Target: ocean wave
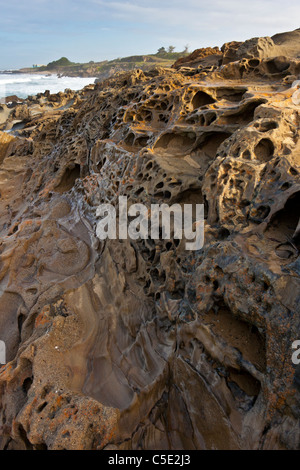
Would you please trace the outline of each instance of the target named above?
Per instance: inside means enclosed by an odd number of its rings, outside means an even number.
[[[16,95],[20,98],[27,98],[27,96],[45,92],[45,90],[49,90],[52,93],[56,93],[60,91],[64,91],[67,87],[73,90],[78,90],[89,84],[94,83],[95,77],[59,77],[56,75],[18,74],[12,76],[12,74],[0,74],[0,98],[12,95]]]
[[[34,81],[38,81],[42,79],[43,78],[48,78],[50,77],[42,76],[35,76],[34,78],[28,77],[22,77],[17,75],[13,76],[13,79],[11,73],[7,79],[7,74],[2,74],[4,75],[0,75],[0,85],[16,84],[21,83],[29,83]]]

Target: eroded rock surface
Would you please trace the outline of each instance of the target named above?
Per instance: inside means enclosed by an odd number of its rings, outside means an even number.
[[[300,173],[299,106],[295,100],[300,64],[298,57],[265,57],[257,56],[218,64],[125,73],[76,93],[69,91],[54,96],[40,95],[10,109],[2,108],[6,115],[0,135],[0,337],[7,345],[7,364],[0,369],[0,403],[1,447],[7,449],[299,449],[300,372],[291,360],[293,340],[298,339],[300,294],[299,233]],[[98,240],[96,236],[96,209],[101,202],[116,204],[120,195],[127,196],[130,203],[205,204],[205,245],[200,251],[186,251],[184,240]]]

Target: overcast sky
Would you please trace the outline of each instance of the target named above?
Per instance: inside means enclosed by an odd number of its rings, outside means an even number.
[[[258,36],[271,36],[278,32],[289,31],[300,27],[300,0],[294,0],[127,0],[0,0],[0,69],[30,66],[35,63],[45,64],[64,56],[75,62],[97,61],[137,54],[155,53],[159,47],[173,45],[179,52],[188,44],[191,51],[197,48],[209,46],[220,46],[225,42],[233,40],[243,40]]]

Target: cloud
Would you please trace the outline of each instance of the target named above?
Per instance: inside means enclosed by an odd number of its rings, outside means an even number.
[[[84,60],[84,50],[90,59],[100,60],[134,54],[155,52],[159,46],[173,44],[179,51],[186,43],[190,44],[190,49],[215,45],[221,46],[225,41],[242,40],[256,36],[270,36],[276,33],[299,28],[300,6],[299,0],[290,0],[283,5],[281,0],[172,0],[126,0],[37,0],[28,0],[24,3],[17,0],[0,0],[1,22],[1,36],[7,45],[11,39],[11,45],[0,51],[0,68],[4,68],[7,57],[14,57],[16,61],[28,56],[29,51],[24,48],[30,43],[32,47],[32,62],[38,62],[34,59],[39,50],[41,56],[53,50],[51,57],[45,57],[43,61],[54,59],[53,55],[61,50],[61,55],[70,55],[75,61]],[[19,40],[19,48],[14,42]]]
[[[163,23],[166,27],[180,25],[184,28],[191,28],[194,30],[200,24],[207,29],[217,21],[218,28],[222,28],[224,21],[230,20],[232,31],[239,26],[239,22],[243,22],[243,27],[252,24],[260,23],[266,25],[271,24],[280,25],[281,23],[293,25],[299,17],[300,11],[300,5],[298,0],[292,0],[285,4],[283,10],[283,5],[281,0],[253,0],[249,1],[235,0],[231,0],[224,2],[224,0],[196,0],[174,1],[166,0],[163,2],[155,0],[150,3],[144,0],[120,1],[96,0],[90,0],[86,3],[92,4],[116,18],[122,18],[128,21],[154,24]]]
[[[187,0],[183,1],[175,0],[151,0],[131,0],[127,1],[113,0],[62,0],[30,0],[23,2],[16,0],[0,0],[1,26],[8,30],[13,27],[35,29],[40,25],[50,23],[53,27],[81,22],[81,24],[98,21],[102,27],[106,27],[106,23],[117,21],[119,23],[151,26],[156,30],[162,27],[166,30],[175,27],[183,31],[190,31],[195,33],[197,38],[204,31],[208,31],[212,28],[220,31],[233,32],[243,30],[251,36],[251,28],[260,29],[272,27],[293,29],[297,28],[297,19],[300,15],[300,5],[298,0],[292,0],[286,3],[283,8],[282,1],[276,0],[253,0],[249,1],[235,0]]]

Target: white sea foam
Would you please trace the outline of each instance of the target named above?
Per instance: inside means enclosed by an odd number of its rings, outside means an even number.
[[[23,74],[10,74],[0,74],[0,99],[14,94],[20,98],[27,98],[27,96],[36,94],[48,90],[52,93],[56,93],[60,91],[64,91],[67,87],[73,90],[80,90],[86,85],[94,83],[95,77],[64,77],[60,78],[56,75]]]

